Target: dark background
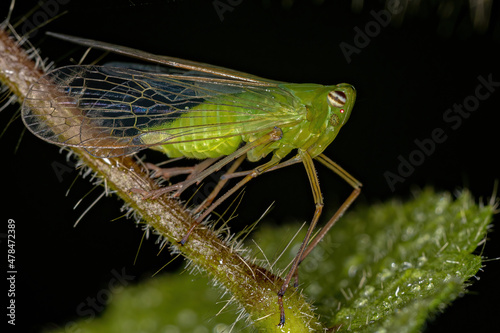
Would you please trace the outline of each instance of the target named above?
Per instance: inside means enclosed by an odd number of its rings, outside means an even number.
[[[214,64],[282,81],[330,84],[349,82],[357,88],[358,98],[349,122],[325,153],[362,181],[364,188],[357,205],[372,204],[394,198],[407,199],[412,197],[412,191],[430,185],[439,190],[456,191],[467,187],[479,201],[488,199],[499,176],[498,139],[500,87],[455,129],[442,118],[445,112],[474,93],[480,76],[500,82],[499,52],[500,31],[498,3],[492,8],[490,24],[485,29],[474,29],[467,2],[452,1],[431,5],[425,0],[414,12],[408,11],[403,19],[381,28],[348,62],[339,45],[345,43],[355,46],[356,28],[363,30],[375,21],[370,11],[383,9],[383,2],[373,2],[372,6],[352,11],[351,3],[302,1],[271,4],[267,1],[233,1],[230,9],[219,16],[212,1],[51,1],[52,7],[38,8],[17,28],[21,34],[30,30],[30,23],[40,24],[50,17],[67,12],[33,33],[31,41],[42,50],[42,56],[62,65],[77,61],[86,49],[44,36],[46,30],[110,42],[151,52]],[[170,259],[166,253],[156,256],[158,247],[152,240],[143,244],[137,265],[132,264],[143,233],[132,221],[121,218],[121,202],[113,197],[100,200],[85,216],[76,229],[72,225],[103,190],[98,188],[86,196],[74,211],[72,207],[94,187],[88,181],[79,179],[73,184],[77,174],[58,149],[26,133],[21,138],[22,122],[17,118],[1,139],[3,154],[1,169],[4,196],[1,214],[16,221],[18,278],[17,323],[30,326],[25,332],[58,325],[77,318],[75,308],[88,297],[92,297],[110,281],[113,269],[119,272],[123,268],[138,281],[149,276]],[[314,207],[306,175],[302,167],[297,166],[265,176],[248,186],[235,228],[251,223],[275,200],[275,206],[268,219],[280,222],[309,220]],[[468,294],[428,324],[427,332],[455,331],[489,331],[500,310],[498,280],[500,276],[500,262],[494,260],[487,263]],[[434,149],[414,171],[391,189],[384,175],[387,171],[398,174],[399,156],[407,159],[417,148],[413,140],[429,139],[435,128],[442,128],[447,136],[446,142],[436,144]],[[339,204],[350,192],[350,188],[323,168],[317,168],[327,205]],[[489,259],[500,257],[500,238],[493,228],[482,254]],[[25,2],[16,6],[10,22],[15,23],[33,7]],[[2,125],[9,121],[17,108],[11,107],[1,113]],[[92,51],[87,59],[88,63],[99,57],[102,52]],[[7,3],[0,7],[2,19],[7,12]],[[171,267],[182,266],[180,260]],[[150,158],[161,158],[148,152]],[[110,56],[105,60],[120,59]]]

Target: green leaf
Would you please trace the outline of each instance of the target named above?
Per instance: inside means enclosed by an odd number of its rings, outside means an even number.
[[[320,245],[301,265],[300,278],[304,291],[314,302],[321,321],[341,332],[347,331],[364,332],[419,332],[428,317],[442,310],[465,291],[470,279],[481,267],[481,257],[472,253],[485,238],[495,207],[475,204],[469,193],[464,190],[455,201],[449,193],[434,193],[430,188],[419,193],[414,200],[404,203],[393,201],[368,207],[359,207],[344,216]],[[131,287],[116,295],[101,318],[93,320],[83,319],[73,329],[77,332],[228,332],[238,316],[235,304],[224,308],[226,302],[219,299],[220,291],[215,290],[204,276],[169,274],[152,278],[138,286]],[[263,223],[255,237],[255,256],[260,257],[262,265],[269,268],[298,229],[290,226],[275,228]],[[302,236],[300,232],[272,270],[282,270],[292,260]],[[232,332],[249,332],[254,331],[244,320],[239,320]]]
[[[449,303],[464,292],[469,280],[481,267],[481,257],[471,254],[485,238],[495,207],[475,204],[469,193],[464,190],[455,201],[449,193],[434,193],[430,188],[419,193],[414,200],[403,204],[395,200],[365,208],[358,207],[340,220],[321,243],[301,265],[300,275],[305,294],[312,298],[322,321],[340,331],[373,332],[419,332],[430,315],[443,310]],[[264,235],[272,232],[262,230],[257,242],[261,248],[271,248],[267,244],[277,241]],[[282,262],[290,261],[295,253],[293,249]],[[274,235],[287,233],[274,231]]]
[[[175,273],[156,276],[137,285],[128,287],[121,290],[114,290],[112,299],[101,317],[93,319],[89,318],[83,318],[76,323],[71,323],[60,329],[51,332],[56,333],[65,333],[69,332],[82,333],[112,333],[116,332],[125,333],[152,332],[172,333],[189,332],[201,333],[212,332],[228,332],[230,326],[234,323],[235,307],[230,306],[217,315],[225,303],[220,301],[220,291],[210,285],[210,281],[206,277]]]

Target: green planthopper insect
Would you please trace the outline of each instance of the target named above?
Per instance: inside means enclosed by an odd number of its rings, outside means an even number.
[[[210,174],[231,163],[232,167],[221,182],[225,182],[229,178],[244,177],[214,203],[221,186],[197,209],[198,217],[191,231],[209,215],[219,204],[249,181],[261,174],[297,163],[303,163],[310,181],[316,208],[304,240],[281,287],[277,292],[280,312],[280,326],[285,324],[283,297],[292,279],[297,283],[297,270],[300,263],[321,240],[360,193],[361,183],[323,154],[324,149],[333,141],[349,117],[354,105],[356,94],[354,87],[345,83],[327,86],[316,84],[293,84],[265,79],[244,73],[215,66],[170,57],[154,55],[138,50],[71,36],[50,33],[55,37],[75,43],[132,57],[172,68],[170,72],[150,72],[145,70],[119,67],[75,65],[55,69],[31,87],[22,107],[22,118],[28,129],[38,137],[55,144],[83,148],[96,157],[106,158],[130,154],[146,148],[159,150],[171,158],[184,157],[206,160],[198,170],[185,180],[149,193],[141,193],[147,197],[154,197],[174,191],[177,196],[186,188],[201,181]],[[353,187],[353,191],[334,215],[316,235],[312,236],[324,205],[313,159],[328,167]],[[233,172],[245,157],[253,163],[269,156],[266,162],[247,172]],[[180,241],[181,245],[188,241],[189,233]],[[284,159],[293,152],[292,158]]]

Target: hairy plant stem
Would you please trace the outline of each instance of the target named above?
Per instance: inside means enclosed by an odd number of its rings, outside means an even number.
[[[256,264],[247,255],[248,251],[240,246],[236,247],[226,242],[210,228],[201,226],[193,230],[187,243],[181,247],[177,242],[186,234],[193,222],[192,216],[175,200],[164,196],[154,200],[144,200],[141,195],[131,193],[131,189],[153,190],[157,187],[148,174],[137,162],[135,158],[130,156],[103,159],[94,157],[83,149],[72,147],[73,152],[90,168],[103,179],[103,183],[141,216],[143,222],[169,241],[175,249],[191,261],[197,267],[211,275],[216,282],[231,293],[233,298],[244,308],[256,328],[267,332],[278,331],[303,332],[323,330],[311,308],[297,289],[290,288],[284,298],[287,319],[285,328],[278,328],[279,312],[276,293],[282,283],[282,279]],[[17,96],[20,103],[24,100],[31,84],[39,80],[44,73],[40,68],[41,61],[37,55],[29,56],[7,29],[7,22],[0,25],[0,80]],[[39,109],[32,112],[45,112]]]

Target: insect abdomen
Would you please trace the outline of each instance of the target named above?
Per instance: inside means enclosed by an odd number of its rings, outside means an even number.
[[[169,132],[173,134],[174,138],[170,139],[171,143],[156,147],[165,153],[171,158],[183,156],[191,158],[203,159],[217,157],[230,154],[238,148],[242,142],[241,130],[239,126],[230,126],[231,123],[242,121],[241,113],[236,113],[233,111],[228,111],[226,106],[219,105],[215,104],[202,104],[194,108],[169,124],[169,128],[174,129]],[[189,132],[189,134],[183,134],[183,132]]]
[[[288,108],[291,102],[287,100],[288,96],[274,95],[272,92],[265,96],[246,92],[238,94],[229,94],[219,97],[209,98],[200,104],[189,109],[179,111],[175,119],[144,134],[141,139],[144,144],[152,144],[157,146],[151,148],[160,150],[172,158],[181,156],[200,159],[219,157],[230,154],[237,150],[243,142],[249,142],[255,140],[262,135],[271,131],[274,127],[297,122],[302,118],[302,114],[296,110]],[[266,146],[267,150],[252,158],[252,160],[257,160],[276,148]]]

